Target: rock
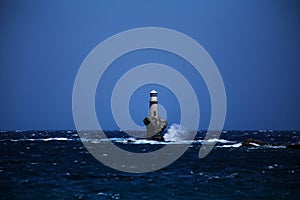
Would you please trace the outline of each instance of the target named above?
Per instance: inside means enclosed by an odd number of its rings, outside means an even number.
[[[292,143],[294,144],[287,145],[286,148],[291,149],[300,149],[300,144],[298,144]]]
[[[147,132],[147,139],[150,139],[160,141],[164,141],[164,139],[162,135],[162,133],[167,126],[168,122],[158,117],[145,117],[145,118],[143,121],[146,126]]]
[[[242,146],[249,147],[255,147],[263,145],[267,145],[267,143],[263,141],[259,140],[251,139],[252,138],[248,139],[247,139],[242,142]]]

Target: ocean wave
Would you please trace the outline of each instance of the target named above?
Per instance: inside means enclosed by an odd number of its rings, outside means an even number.
[[[211,138],[213,139],[204,140],[205,143],[216,143],[214,142],[223,143],[234,143],[237,141],[231,141],[223,139]]]
[[[242,146],[242,143],[238,143],[230,145],[226,145],[216,146],[219,148],[238,148]]]
[[[257,145],[250,147],[246,147],[249,149],[284,149],[288,147],[284,145],[273,146],[275,145],[259,145],[255,144]],[[224,145],[218,145],[217,148],[238,148],[243,147],[243,144],[241,143],[234,143],[236,144]]]
[[[8,142],[6,141],[15,142],[37,142],[44,141],[42,142],[55,141],[72,141],[76,139],[67,138],[63,137],[56,137],[54,138],[30,138],[14,139],[8,139],[0,140],[2,142]]]
[[[49,142],[53,141],[64,142],[82,142],[98,144],[99,142],[104,144],[109,142],[118,144],[139,145],[188,145],[186,144],[194,145],[196,144],[201,145],[217,143],[216,148],[236,148],[245,147],[242,142],[214,138],[206,140],[201,139],[191,140],[164,141],[159,141],[151,140],[143,138],[126,137],[126,138],[122,137],[106,138],[82,138],[70,137],[72,138],[64,137],[49,137],[45,138],[31,138],[9,139],[4,139],[0,140],[0,142]],[[271,149],[286,149],[284,148],[292,149],[292,147],[297,148],[291,145],[295,143],[284,145],[262,145],[254,143],[249,143],[252,145],[247,149],[260,149],[264,148]]]

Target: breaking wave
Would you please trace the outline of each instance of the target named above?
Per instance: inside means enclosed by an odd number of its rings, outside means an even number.
[[[188,130],[184,127],[178,124],[172,124],[165,134],[164,133],[164,137],[163,135],[165,141],[169,141],[173,142],[176,141],[189,140],[193,140],[193,139],[197,133],[196,131],[190,131]]]
[[[102,143],[104,144],[109,142],[113,143],[133,145],[148,145],[191,144],[191,147],[195,147],[195,145],[210,144],[216,143],[216,148],[238,148],[259,149],[299,149],[300,136],[298,131],[289,132],[285,131],[283,135],[282,131],[262,133],[257,134],[257,131],[233,131],[223,132],[221,138],[212,138],[204,140],[206,132],[204,131],[193,132],[178,124],[172,124],[164,135],[164,141],[148,140],[144,138],[133,137],[121,131],[106,131],[105,133],[109,138],[101,138],[96,132],[86,131],[86,138],[80,138],[76,131],[2,131],[0,135],[0,142],[7,143],[13,142],[14,143],[31,142],[29,143],[42,142],[46,143],[57,142],[61,143],[68,142],[75,142]],[[264,141],[265,145],[253,142],[243,143],[250,138],[254,138],[259,141]],[[141,136],[144,132],[140,132]]]

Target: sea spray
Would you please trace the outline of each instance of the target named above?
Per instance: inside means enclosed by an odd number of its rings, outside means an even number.
[[[164,133],[164,137],[163,135],[165,141],[176,141],[189,140],[193,140],[194,137],[196,133],[188,130],[184,127],[182,125],[176,124],[172,124],[165,134]]]

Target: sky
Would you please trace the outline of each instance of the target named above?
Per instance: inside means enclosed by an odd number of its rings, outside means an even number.
[[[198,1],[41,1],[36,0],[20,1],[0,1],[0,89],[1,93],[0,104],[0,130],[16,130],[75,129],[72,112],[72,92],[76,75],[84,59],[99,43],[116,34],[130,29],[144,27],[161,27],[176,30],[194,39],[205,48],[218,67],[225,86],[227,99],[227,111],[224,129],[231,130],[285,129],[292,130],[300,130],[300,17],[300,3],[296,1],[261,0],[245,1],[222,0]],[[137,65],[152,62],[161,63],[171,66],[185,76],[190,82],[198,98],[201,114],[199,129],[207,129],[211,113],[209,93],[203,80],[188,63],[177,56],[163,51],[149,49],[129,53],[121,57],[111,64],[99,82],[95,98],[97,115],[100,124],[103,129],[119,129],[112,116],[110,99],[113,87],[123,74]],[[141,87],[131,96],[129,108],[132,119],[140,126],[148,111],[149,92],[155,88],[159,93],[159,102],[166,108],[169,124],[178,123],[181,113],[176,96],[166,87],[156,84],[148,84]]]

